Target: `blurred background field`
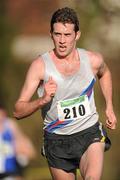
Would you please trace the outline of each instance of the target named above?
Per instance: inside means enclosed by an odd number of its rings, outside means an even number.
[[[113,83],[113,97],[114,107],[118,120],[117,130],[113,131],[107,130],[112,142],[111,150],[105,153],[105,160],[103,176],[102,180],[120,180],[120,158],[119,154],[120,150],[120,144],[119,137],[120,139],[119,120],[120,114],[119,110],[120,102],[120,86],[119,82],[120,70],[120,38],[119,34],[120,30],[120,1],[118,0],[51,0],[1,0],[0,3],[0,100],[4,101],[5,103],[10,117],[12,117],[13,108],[16,100],[17,99],[24,81],[25,75],[30,64],[37,56],[52,48],[53,46],[49,36],[49,22],[53,11],[60,7],[68,6],[74,8],[77,12],[79,16],[81,32],[82,32],[81,38],[78,43],[78,47],[84,48],[102,53],[102,54],[112,73]],[[42,126],[43,126],[40,112],[36,112],[31,116],[20,121],[18,123],[31,140],[33,143],[37,151],[37,158],[31,162],[29,166],[25,171],[25,180],[49,180],[51,179],[47,165],[46,160],[41,156],[40,151],[42,144]],[[101,121],[104,123],[105,117],[104,112],[105,104],[97,81],[95,89],[96,105],[101,117]],[[36,94],[33,99],[37,98]]]

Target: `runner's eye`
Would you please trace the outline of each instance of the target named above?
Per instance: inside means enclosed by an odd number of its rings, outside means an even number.
[[[69,33],[64,35],[66,36],[67,37],[68,37],[72,34]]]

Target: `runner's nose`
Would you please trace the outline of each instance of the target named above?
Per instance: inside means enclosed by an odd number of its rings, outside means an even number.
[[[59,42],[62,44],[66,43],[65,42],[65,38],[64,35],[61,35],[60,38]]]

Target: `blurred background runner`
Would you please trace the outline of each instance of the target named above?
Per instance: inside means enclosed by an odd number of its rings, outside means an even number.
[[[23,174],[25,168],[33,158],[35,158],[36,153],[34,148],[31,142],[27,136],[22,132],[16,122],[8,117],[7,112],[3,104],[2,105],[0,101],[0,179],[5,180],[20,180],[24,179]]]

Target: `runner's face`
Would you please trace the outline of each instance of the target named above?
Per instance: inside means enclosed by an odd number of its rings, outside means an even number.
[[[74,24],[65,23],[67,24],[59,23],[55,23],[53,26],[53,33],[52,31],[51,36],[53,40],[55,48],[55,51],[58,56],[62,58],[64,58],[70,54],[75,47],[76,46],[76,42],[79,38],[80,34],[79,30],[77,33],[75,33],[74,28]]]

